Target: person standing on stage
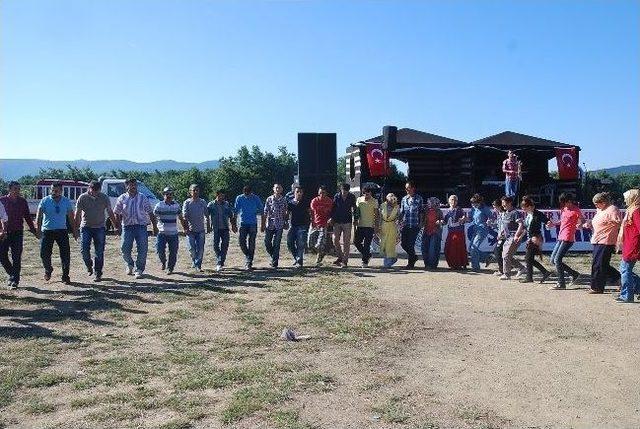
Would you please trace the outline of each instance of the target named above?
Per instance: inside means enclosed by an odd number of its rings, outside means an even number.
[[[106,237],[106,218],[105,214],[107,214],[115,229],[119,231],[119,227],[116,222],[114,213],[111,208],[111,204],[108,196],[100,191],[101,187],[100,181],[90,181],[90,185],[87,191],[79,196],[76,204],[75,221],[75,228],[80,231],[81,243],[81,252],[87,271],[90,276],[95,274],[94,278],[94,282],[101,282],[104,263],[104,253]],[[95,256],[93,262],[91,258],[91,243],[93,240]]]
[[[327,230],[328,226],[328,222],[333,208],[333,199],[329,197],[326,186],[321,185],[318,190],[318,196],[312,199],[310,204],[311,216],[311,224],[313,231],[317,234],[317,238],[314,243],[310,243],[310,247],[314,248],[317,252],[316,266],[320,266],[327,251],[331,238]]]
[[[242,251],[245,256],[246,261],[245,268],[248,270],[253,270],[253,261],[255,253],[255,244],[257,233],[257,218],[258,214],[264,216],[262,203],[259,197],[253,193],[251,187],[247,185],[243,187],[243,193],[236,197],[234,205],[234,213],[240,219],[239,232],[239,244]]]
[[[547,223],[547,227],[559,226],[559,230],[556,244],[551,255],[551,263],[555,265],[558,279],[554,290],[562,290],[566,289],[564,274],[566,270],[572,278],[571,284],[576,283],[580,275],[577,271],[573,269],[563,262],[563,258],[574,243],[576,230],[584,225],[584,219],[580,209],[575,203],[575,197],[570,193],[564,193],[559,196],[559,200],[561,207],[560,222],[551,220]]]
[[[280,248],[283,231],[288,228],[288,216],[287,207],[289,200],[283,194],[283,187],[279,184],[273,184],[273,194],[266,199],[261,220],[261,232],[265,232],[264,244],[267,252],[271,259],[269,265],[273,268],[277,268],[279,264]]]
[[[424,220],[424,203],[422,198],[416,191],[416,187],[414,181],[408,181],[405,185],[406,194],[402,199],[400,205],[400,217],[402,225],[401,232],[401,246],[407,254],[408,259],[406,269],[412,269],[418,259],[415,252],[415,245],[417,237]]]
[[[339,192],[334,196],[331,217],[328,222],[329,225],[333,226],[334,242],[337,258],[332,264],[347,268],[350,250],[353,218],[356,210],[356,198],[350,191],[350,185],[347,183],[343,183]]]
[[[46,281],[50,280],[53,269],[51,261],[54,242],[58,245],[62,271],[62,282],[66,284],[70,284],[70,247],[68,233],[68,225],[72,225],[72,233],[75,240],[79,239],[73,216],[74,207],[72,201],[68,198],[62,195],[62,184],[57,182],[51,185],[51,194],[40,201],[37,211],[36,218],[36,222],[38,229],[42,231],[40,251],[41,260],[45,271],[44,278]]]
[[[235,217],[232,206],[226,199],[226,192],[223,190],[217,190],[215,199],[209,203],[207,207],[209,214],[207,229],[213,232],[213,247],[216,258],[216,266],[215,270],[218,272],[222,270],[225,264],[227,254],[230,240],[229,226],[231,223],[231,231],[236,234],[237,230]]]
[[[505,175],[505,195],[514,199],[518,193],[520,177],[520,164],[516,155],[512,150],[509,149],[507,159],[504,160],[502,164],[502,170]]]
[[[4,230],[5,236],[3,240],[0,240],[0,261],[8,276],[7,285],[11,290],[17,288],[20,282],[21,266],[21,261],[23,249],[23,222],[26,221],[30,232],[37,238],[40,238],[40,233],[36,228],[30,213],[27,201],[20,194],[20,184],[15,181],[11,181],[8,185],[9,191],[7,195],[0,197],[0,201],[7,215],[7,219]],[[11,252],[11,262],[9,259],[9,252]]]

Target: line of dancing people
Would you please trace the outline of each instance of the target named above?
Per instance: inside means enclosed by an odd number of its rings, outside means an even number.
[[[467,214],[459,205],[457,196],[451,195],[443,215],[438,197],[422,198],[411,180],[405,184],[406,195],[400,200],[390,192],[379,205],[372,188],[365,188],[357,199],[346,182],[332,199],[324,186],[320,186],[315,197],[310,200],[305,198],[303,188],[296,186],[285,196],[281,184],[274,184],[273,193],[263,202],[247,185],[231,204],[224,190],[217,191],[215,199],[208,203],[200,197],[199,185],[190,185],[188,199],[181,204],[174,200],[174,192],[170,187],[164,188],[162,201],[151,207],[148,198],[137,191],[137,179],[131,178],[126,181],[126,192],[118,197],[113,208],[97,181],[91,182],[88,191],[80,196],[75,204],[62,194],[62,187],[59,183],[52,184],[50,195],[40,200],[34,224],[17,182],[10,182],[8,195],[0,197],[0,260],[8,276],[7,287],[16,288],[20,281],[24,221],[32,233],[40,239],[40,252],[45,280],[50,280],[53,270],[51,259],[54,243],[59,247],[63,282],[70,283],[70,250],[69,233],[81,243],[81,254],[88,273],[97,282],[102,280],[107,218],[121,236],[121,251],[127,274],[140,278],[144,276],[148,249],[147,226],[151,224],[156,240],[156,252],[162,268],[169,276],[175,269],[179,245],[178,222],[182,226],[194,270],[202,271],[206,233],[212,233],[212,245],[216,258],[216,272],[225,266],[231,233],[237,234],[240,248],[245,257],[245,269],[252,270],[258,229],[264,233],[264,246],[270,258],[269,267],[279,267],[281,237],[287,231],[286,243],[297,268],[303,268],[305,250],[312,247],[317,253],[315,265],[320,266],[331,246],[331,234],[337,258],[332,264],[342,267],[348,267],[352,231],[353,243],[361,256],[361,267],[369,267],[372,241],[377,238],[385,269],[391,268],[399,260],[396,250],[398,242],[407,255],[406,269],[413,269],[419,259],[415,250],[418,237],[422,231],[420,247],[425,269],[432,270],[438,268],[444,225],[447,229],[444,247],[445,260],[451,269],[462,270],[468,267],[477,272],[495,262],[501,280],[518,279],[525,283],[533,282],[534,267],[540,272],[540,283],[547,281],[551,274],[537,258],[542,258],[543,228],[558,228],[557,240],[550,257],[557,279],[553,289],[566,289],[565,272],[574,284],[581,275],[562,260],[575,242],[576,229],[590,228],[593,250],[590,294],[603,294],[606,283],[621,284],[619,302],[633,302],[634,293],[640,293],[640,278],[632,271],[640,255],[640,190],[634,189],[625,192],[626,215],[622,216],[608,193],[598,193],[592,198],[597,211],[592,221],[586,221],[572,194],[560,194],[560,220],[553,220],[537,209],[532,198],[524,195],[517,209],[513,196],[505,196],[488,206],[478,193],[471,198],[471,209]],[[611,257],[616,250],[622,250],[620,272],[611,266]],[[495,238],[494,252],[481,251],[487,235]],[[526,241],[524,264],[514,257],[519,245]],[[465,234],[466,223],[472,231],[468,249]],[[134,242],[136,246],[136,260],[132,256]]]

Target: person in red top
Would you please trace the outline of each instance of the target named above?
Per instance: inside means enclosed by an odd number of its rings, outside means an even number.
[[[28,204],[25,198],[20,195],[20,183],[13,181],[9,183],[9,191],[8,195],[0,197],[0,203],[4,206],[8,219],[6,223],[6,238],[0,241],[0,261],[8,276],[7,284],[9,288],[14,289],[18,287],[20,281],[21,263],[21,259],[23,248],[23,221],[26,221],[30,231],[39,239],[39,233],[36,229],[32,218],[30,214]],[[11,262],[9,259],[9,251],[11,251]]]
[[[549,220],[546,227],[560,226],[556,243],[551,255],[551,262],[555,265],[558,279],[556,286],[551,289],[556,290],[562,290],[566,289],[564,274],[565,270],[569,273],[572,279],[571,284],[576,283],[581,274],[563,262],[563,258],[575,241],[575,235],[577,228],[581,228],[584,223],[584,218],[579,208],[575,203],[575,197],[570,193],[562,193],[559,197],[561,208],[560,221]]]
[[[322,261],[328,249],[330,237],[327,231],[327,225],[330,218],[333,207],[333,199],[328,196],[326,186],[321,185],[318,190],[318,196],[312,199],[310,206],[312,217],[312,230],[309,236],[310,240],[309,247],[317,250],[317,255],[316,266],[322,265]],[[317,236],[314,241],[310,239]],[[315,241],[315,243],[310,242]]]
[[[425,216],[421,247],[421,251],[426,269],[436,269],[439,261],[441,250],[443,216],[440,207],[440,200],[436,197],[431,197],[427,199],[427,208]]]
[[[627,208],[621,228],[621,232],[618,238],[618,249],[622,249],[622,256],[620,264],[621,284],[620,294],[616,299],[617,302],[627,303],[634,302],[634,293],[640,293],[640,277],[633,272],[634,265],[640,258],[640,189],[627,190],[623,195]]]

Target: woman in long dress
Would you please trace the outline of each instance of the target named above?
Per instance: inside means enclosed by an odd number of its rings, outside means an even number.
[[[382,221],[380,236],[380,251],[383,256],[383,264],[384,268],[390,268],[397,260],[397,253],[396,248],[398,241],[398,224],[399,208],[397,198],[393,193],[389,193],[386,197],[385,201],[380,205],[380,217]]]
[[[464,269],[468,264],[468,258],[465,235],[464,225],[466,220],[466,216],[463,209],[458,206],[458,197],[455,195],[451,195],[448,200],[450,207],[444,217],[444,221],[447,226],[447,237],[445,243],[445,258],[450,268],[456,270]]]

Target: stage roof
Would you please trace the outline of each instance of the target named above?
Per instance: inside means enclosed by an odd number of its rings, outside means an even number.
[[[523,134],[510,131],[503,132],[471,142],[472,145],[483,145],[506,148],[521,146],[526,146],[538,148],[571,147],[575,147],[573,145]],[[579,146],[575,146],[579,150]]]
[[[470,142],[466,142],[409,128],[402,128],[397,130],[397,137],[398,149],[419,148],[425,149],[434,148],[469,148],[475,146],[487,146],[499,149],[508,149],[512,148],[515,150],[526,148],[542,150],[551,150],[555,147],[575,147],[572,145],[560,142],[527,135],[510,131],[505,131],[494,135]],[[359,142],[360,144],[367,143],[382,143],[383,139],[382,135]],[[575,146],[579,150],[579,146]]]

